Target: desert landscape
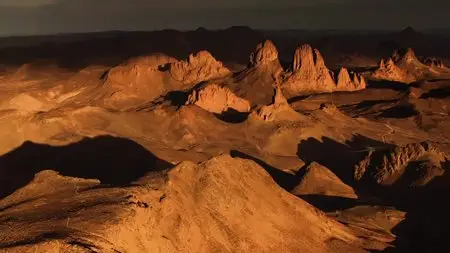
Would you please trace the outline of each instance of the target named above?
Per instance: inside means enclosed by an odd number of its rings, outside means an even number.
[[[0,252],[279,252],[284,253],[305,252],[450,252],[450,247],[446,240],[450,225],[450,117],[450,34],[443,32],[422,32],[410,27],[400,31],[258,30],[243,26],[235,26],[227,29],[210,30],[201,27],[191,31],[164,30],[148,32],[112,32],[4,37],[0,42]]]

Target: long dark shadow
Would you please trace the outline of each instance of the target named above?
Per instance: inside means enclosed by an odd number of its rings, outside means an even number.
[[[291,191],[299,182],[302,176],[303,175],[297,174],[295,175],[284,172],[268,164],[262,160],[254,157],[252,156],[236,150],[231,150],[229,154],[233,157],[241,158],[251,160],[255,162],[266,170],[277,184],[287,191]]]
[[[101,183],[113,186],[124,186],[128,185],[151,171],[158,171],[170,168],[171,164],[157,157],[140,145],[132,140],[108,136],[99,136],[101,137],[89,138],[84,139],[79,142],[60,147],[34,143],[27,141],[14,150],[0,157],[0,198],[7,196],[16,190],[24,186],[32,180],[35,174],[43,170],[49,169],[54,170],[65,176],[99,179]]]

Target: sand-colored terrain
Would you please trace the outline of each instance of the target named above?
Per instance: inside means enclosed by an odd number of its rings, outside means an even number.
[[[448,252],[445,233],[449,225],[448,216],[450,133],[450,81],[445,61],[435,58],[419,57],[410,49],[387,60],[367,55],[371,62],[380,62],[379,66],[346,67],[347,61],[330,65],[319,50],[302,41],[291,48],[290,61],[286,65],[284,46],[278,48],[276,40],[261,39],[243,53],[230,47],[230,58],[200,48],[181,58],[165,52],[153,52],[112,64],[86,64],[81,68],[69,68],[53,64],[33,63],[5,68],[0,79],[0,252],[325,252]],[[230,64],[232,55],[240,53],[234,65]],[[209,36],[223,36],[222,31]]]

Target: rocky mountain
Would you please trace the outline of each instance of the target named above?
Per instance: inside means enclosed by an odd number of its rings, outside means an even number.
[[[197,53],[192,54],[185,60],[178,61],[173,58],[158,54],[130,60],[108,71],[105,77],[106,97],[106,103],[115,108],[120,108],[138,106],[146,102],[155,100],[171,91],[189,89],[201,82],[224,77],[232,73],[218,61],[207,51],[201,51]]]
[[[232,81],[227,83],[228,87],[239,96],[246,99],[252,103],[252,105],[266,105],[271,103],[274,95],[273,91],[274,91],[275,84],[280,78],[283,69],[278,58],[278,50],[272,41],[267,40],[257,45],[253,52],[250,55],[250,59],[246,69],[238,73],[236,73]]]
[[[223,155],[201,163],[183,162],[166,173],[155,173],[137,185],[127,188],[103,188],[97,180],[85,180],[62,176],[53,171],[41,171],[24,188],[0,202],[0,207],[8,209],[0,215],[0,229],[4,230],[11,226],[23,228],[12,233],[3,233],[0,237],[1,247],[9,252],[28,252],[32,250],[40,252],[58,251],[71,252],[115,252],[119,251],[140,252],[150,249],[168,252],[200,252],[225,251],[234,252],[243,251],[273,252],[282,249],[283,252],[348,252],[343,249],[361,252],[363,241],[352,234],[351,230],[333,220],[302,200],[286,192],[275,183],[264,169],[254,162]],[[29,201],[23,201],[22,196],[32,197]],[[58,190],[46,186],[50,183],[54,186],[58,186]],[[71,200],[62,204],[61,199]],[[11,220],[7,217],[23,217]],[[38,204],[40,208],[29,208]],[[231,197],[231,193],[240,193]]]

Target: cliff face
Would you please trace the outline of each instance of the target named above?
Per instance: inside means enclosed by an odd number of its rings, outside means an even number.
[[[317,49],[313,49],[310,45],[301,45],[295,52],[291,72],[287,74],[283,84],[283,88],[288,97],[295,96],[306,93],[315,93],[339,91],[353,91],[366,88],[365,79],[356,74],[356,77],[351,78],[347,70],[346,69],[342,69],[336,81],[334,78],[335,74],[326,67],[325,62],[319,51]]]

